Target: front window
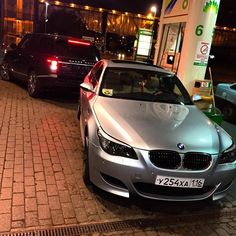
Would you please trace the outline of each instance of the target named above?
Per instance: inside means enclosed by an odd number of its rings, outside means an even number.
[[[135,69],[133,68],[109,68],[105,71],[104,75],[100,90],[100,96],[110,97],[114,98],[146,101],[178,104],[193,105],[189,95],[180,81],[176,76],[171,74],[155,71]]]

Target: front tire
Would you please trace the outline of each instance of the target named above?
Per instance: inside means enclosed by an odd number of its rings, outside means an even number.
[[[234,121],[236,117],[236,108],[233,104],[229,103],[227,103],[223,106],[222,111],[224,118],[224,120],[229,121]]]
[[[40,90],[42,90],[40,82],[37,76],[36,72],[32,71],[29,74],[28,84],[27,85],[27,89],[29,96],[34,97],[34,98],[39,97],[42,91]]]
[[[83,180],[85,184],[85,185],[89,185],[91,184],[90,180],[89,165],[89,145],[88,136],[85,136],[84,151],[83,164],[83,168],[82,172]]]

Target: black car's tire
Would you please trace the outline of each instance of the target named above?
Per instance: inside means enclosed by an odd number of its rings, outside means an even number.
[[[84,150],[83,165],[82,174],[84,183],[86,184],[84,185],[89,185],[91,184],[90,180],[89,165],[89,145],[88,136],[85,136]]]
[[[3,80],[10,81],[12,78],[9,72],[8,65],[8,63],[7,62],[3,62],[1,65],[0,72],[1,77]]]
[[[31,71],[29,74],[28,82],[27,86],[27,90],[29,95],[30,96],[35,98],[40,96],[42,92],[42,88],[39,80],[35,71]]]
[[[224,120],[229,121],[234,121],[236,117],[236,107],[232,104],[228,102],[229,103],[224,104],[223,108],[222,106],[222,111],[224,118]]]

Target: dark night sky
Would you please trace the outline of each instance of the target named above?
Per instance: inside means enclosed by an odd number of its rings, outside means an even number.
[[[162,0],[73,0],[73,2],[79,4],[83,5],[87,5],[97,7],[102,7],[108,9],[114,9],[124,11],[132,12],[136,13],[147,14],[151,6],[155,4],[158,8],[158,15],[160,12],[161,6],[162,4]],[[236,27],[236,0],[221,0],[220,8],[217,21],[217,25],[220,26]],[[72,2],[72,0],[63,0],[68,2]]]

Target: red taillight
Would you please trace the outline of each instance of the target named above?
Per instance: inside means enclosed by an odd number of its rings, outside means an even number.
[[[68,40],[68,43],[77,44],[88,46],[92,45],[88,42],[81,41],[73,40]]]
[[[56,59],[47,59],[47,61],[49,64],[50,70],[54,73],[56,73],[58,69],[58,60]]]

